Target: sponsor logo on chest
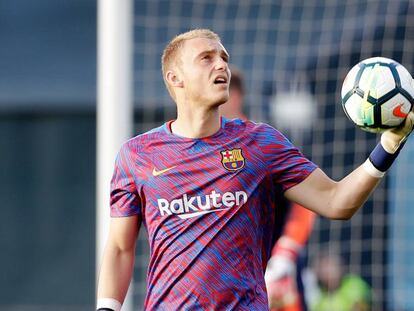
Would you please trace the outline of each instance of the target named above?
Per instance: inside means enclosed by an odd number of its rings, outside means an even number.
[[[185,194],[180,198],[169,201],[163,198],[158,199],[158,206],[161,216],[172,215],[176,215],[181,218],[185,219],[199,216],[204,214],[221,211],[236,207],[240,207],[247,202],[248,197],[245,191],[226,192],[222,194],[214,190],[210,193],[205,195],[191,196]]]

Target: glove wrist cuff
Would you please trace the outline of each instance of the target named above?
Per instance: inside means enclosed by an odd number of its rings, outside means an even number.
[[[115,299],[111,298],[99,298],[97,301],[97,310],[107,310],[120,311],[122,306],[120,302]]]
[[[367,173],[373,177],[377,178],[381,178],[384,177],[385,174],[386,173],[379,170],[374,166],[370,160],[371,159],[367,159],[363,164],[362,166]]]
[[[378,178],[383,177],[385,173],[391,166],[397,157],[404,144],[403,142],[395,153],[390,153],[385,150],[381,143],[378,143],[371,153],[367,161],[369,161],[372,167],[370,167],[369,163],[365,162],[363,166],[368,173],[373,176]]]

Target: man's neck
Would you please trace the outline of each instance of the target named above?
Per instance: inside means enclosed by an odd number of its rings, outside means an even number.
[[[214,134],[219,131],[221,124],[219,112],[218,107],[207,110],[199,109],[191,111],[185,111],[178,109],[177,118],[171,125],[171,129],[174,134],[184,137],[189,138],[201,138],[210,136]]]

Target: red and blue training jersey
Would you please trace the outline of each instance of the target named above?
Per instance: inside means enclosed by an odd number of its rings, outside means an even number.
[[[301,182],[317,167],[308,160],[279,132],[270,126],[247,121],[221,119],[221,129],[211,137],[191,139],[174,135],[170,128],[171,121],[160,127],[135,137],[125,143],[118,154],[111,186],[111,217],[124,217],[138,215],[147,230],[150,249],[145,310],[266,310],[268,306],[264,275],[264,271],[271,252],[273,227],[278,206],[274,196],[276,188],[284,191]]]

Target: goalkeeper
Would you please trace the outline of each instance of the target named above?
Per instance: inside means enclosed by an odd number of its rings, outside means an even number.
[[[286,198],[326,217],[334,219],[349,219],[363,204],[397,156],[413,127],[414,114],[410,113],[402,127],[385,132],[380,142],[365,163],[338,182],[332,180],[313,163],[304,157],[280,132],[268,125],[239,120],[220,119],[219,106],[228,101],[230,75],[228,54],[217,34],[209,30],[198,29],[176,36],[165,48],[162,60],[163,76],[168,90],[177,106],[177,118],[157,128],[129,140],[122,146],[116,161],[111,187],[111,220],[109,237],[103,256],[98,286],[97,308],[101,310],[120,310],[130,282],[134,265],[136,241],[141,223],[147,229],[150,248],[147,284],[147,293],[144,305],[145,310],[268,310],[268,303],[264,273],[272,248],[272,236],[278,204],[275,200],[275,187],[281,188]]]

